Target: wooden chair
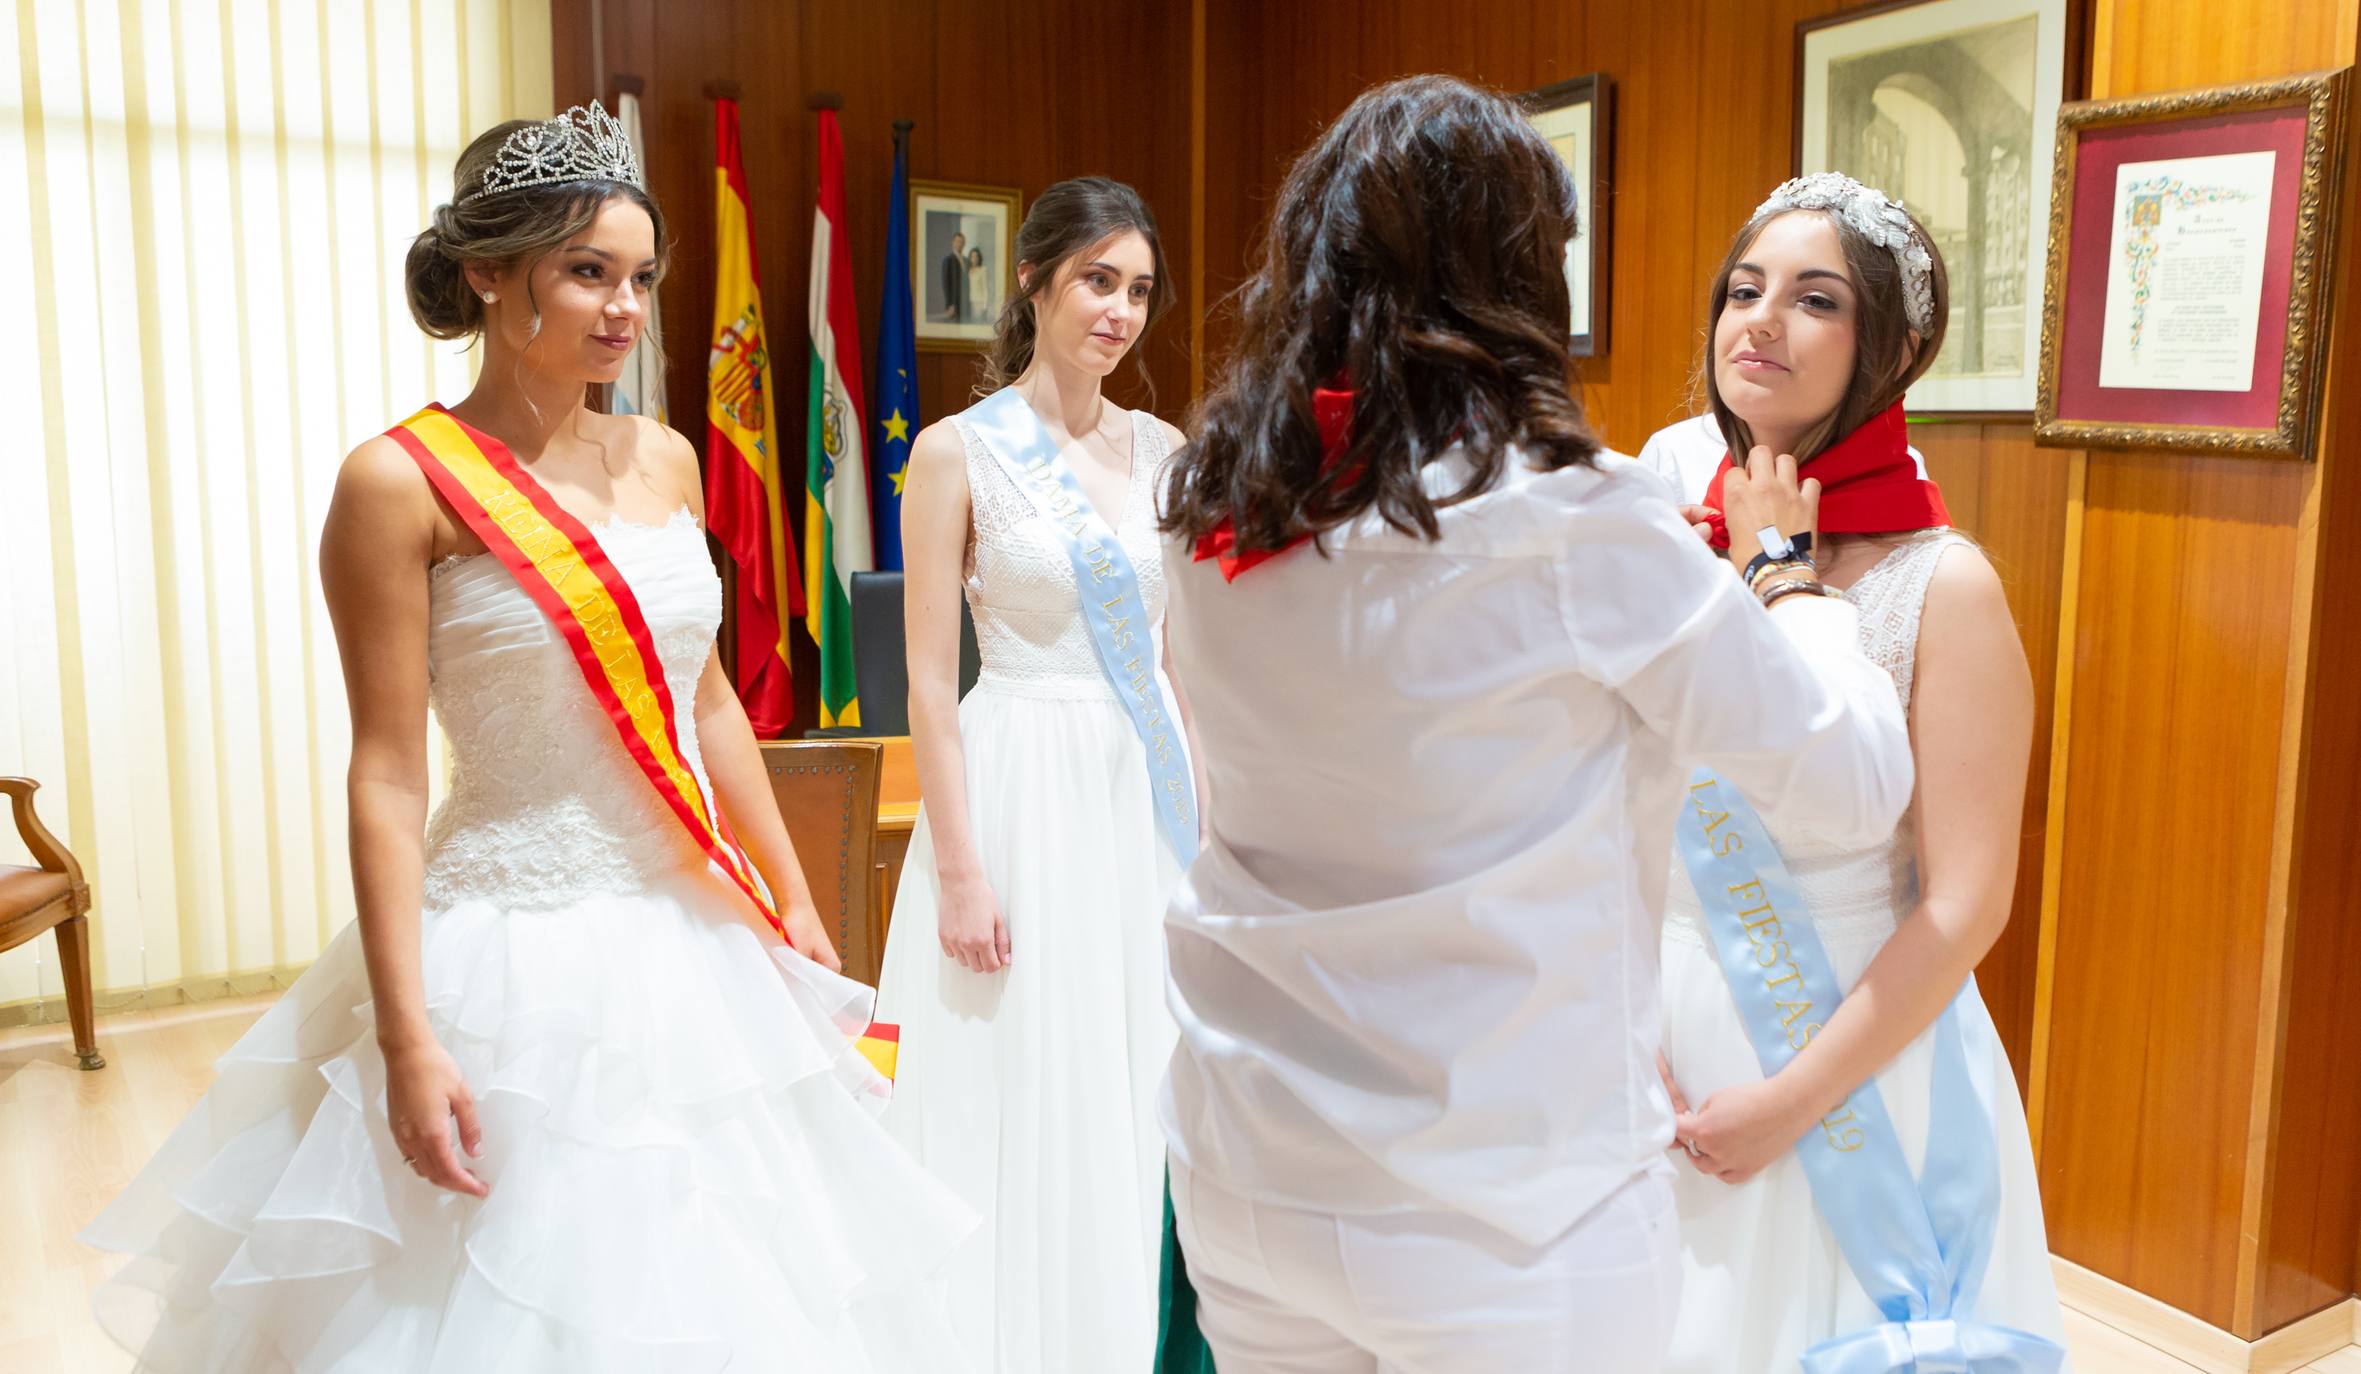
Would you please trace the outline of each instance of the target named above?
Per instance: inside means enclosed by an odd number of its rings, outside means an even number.
[[[879,975],[884,943],[883,877],[876,859],[877,815],[882,746],[872,741],[828,740],[770,741],[760,745],[773,791],[819,913],[836,944],[846,975],[874,985]]]
[[[43,825],[34,812],[32,797],[39,784],[28,778],[0,776],[0,793],[12,799],[16,828],[38,867],[0,865],[0,951],[14,948],[47,931],[55,928],[76,1055],[82,1069],[95,1070],[105,1065],[95,1043],[87,919],[92,900],[78,863]]]

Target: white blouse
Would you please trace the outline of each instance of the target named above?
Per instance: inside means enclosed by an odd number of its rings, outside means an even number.
[[[1679,517],[1657,479],[1627,459],[1602,455],[1599,466],[1540,475],[1516,460],[1492,491],[1442,511],[1438,542],[1394,532],[1372,518],[1250,570],[1233,583],[1168,544],[1168,633],[1207,772],[1207,843],[1167,914],[1171,1004],[1182,1031],[1161,1104],[1173,1154],[1195,1173],[1254,1200],[1341,1215],[1448,1208],[1538,1245],[1654,1162],[1672,1138],[1672,1113],[1653,1064],[1659,1036],[1657,948],[1671,830],[1688,764],[1713,764],[1770,818],[1809,811],[1816,831],[1868,845],[1891,831],[1913,791],[1909,740],[1889,679],[1860,653],[1853,607],[1835,598],[1791,598],[1767,613]],[[1429,468],[1429,490],[1450,491],[1466,470],[1451,457]]]

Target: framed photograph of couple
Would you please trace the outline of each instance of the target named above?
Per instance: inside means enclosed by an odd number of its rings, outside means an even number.
[[[2036,442],[2075,447],[2133,447],[2311,457],[2317,433],[2344,159],[2340,134],[2348,76],[2339,70],[2207,90],[2071,104],[2061,113],[2061,144],[2051,218]]]
[[[913,179],[909,183],[912,244],[911,263],[916,345],[923,352],[981,351],[991,340],[1000,310],[1010,297],[1014,282],[1013,237],[1024,213],[1019,189]]]
[[[1580,358],[1605,354],[1609,315],[1612,129],[1612,82],[1603,74],[1593,72],[1526,93],[1521,98],[1529,118],[1566,165],[1577,191],[1577,232],[1566,246],[1565,271],[1569,291],[1571,352]]]
[[[1910,391],[1912,412],[2019,415],[2035,408],[2045,265],[2043,230],[2049,218],[2057,118],[2081,39],[2075,0],[1902,0],[1803,22],[1797,28],[1795,172],[1840,171],[1901,201],[1929,232],[1945,263],[1951,300],[1944,342],[1932,369]]]

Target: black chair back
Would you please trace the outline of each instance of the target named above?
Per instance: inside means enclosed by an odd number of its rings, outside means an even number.
[[[902,573],[898,571],[854,572],[851,582],[853,656],[861,708],[860,733],[877,737],[909,734],[908,695]],[[980,658],[971,615],[962,597],[959,690],[962,699],[973,686],[980,670]]]

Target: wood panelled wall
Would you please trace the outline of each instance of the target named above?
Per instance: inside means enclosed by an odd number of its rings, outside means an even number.
[[[846,159],[844,191],[865,379],[872,388],[895,120],[912,120],[911,176],[1021,188],[1027,201],[1062,177],[1102,173],[1134,184],[1157,212],[1166,253],[1176,265],[1190,260],[1190,6],[1186,3],[1095,5],[1043,0],[553,0],[555,94],[561,105],[596,97],[613,102],[617,74],[640,78],[650,181],[677,245],[662,297],[672,425],[704,449],[705,359],[711,333],[714,127],[707,82],[739,83],[744,159],[777,389],[780,445],[799,492],[804,449],[809,251],[816,198],[816,117],[806,105],[812,92],[837,92]],[[1178,416],[1189,396],[1186,318],[1178,310],[1142,343],[1159,411]],[[977,355],[921,352],[918,363],[921,418],[929,423],[966,406]],[[794,635],[797,728],[816,723],[816,663],[808,636]],[[1146,406],[1150,392],[1127,363],[1109,389],[1120,402]],[[790,497],[800,539],[801,494]]]
[[[1252,94],[1246,99],[1207,101],[1207,148],[1222,151],[1226,173],[1206,177],[1205,275],[1214,294],[1242,278],[1269,203],[1291,158],[1371,82],[1423,71],[1449,72],[1510,90],[1531,89],[1589,71],[1607,72],[1616,86],[1610,351],[1583,365],[1583,397],[1592,422],[1612,449],[1635,453],[1653,431],[1703,406],[1697,376],[1708,283],[1740,225],[1771,189],[1791,174],[1795,23],[1847,7],[1827,0],[1674,0],[1642,6],[1611,0],[1371,0],[1355,4],[1264,5],[1253,0],[1208,0],[1208,87]],[[2037,739],[2048,741],[2070,456],[2032,446],[2030,423],[1915,425],[1913,434],[1961,524],[1985,544],[2003,575],[2037,682]],[[1978,976],[2023,1086],[2031,1056],[2044,830],[2051,782],[2038,751],[2027,794],[2019,896],[2011,923]],[[1218,361],[1226,323],[1218,314],[1208,325],[1207,354]]]
[[[2000,567],[2034,671],[2040,707],[2015,918],[1980,977],[2030,1103],[2055,1250],[2248,1339],[2343,1299],[2361,1280],[2361,853],[2352,836],[2361,788],[2361,401],[2361,344],[2334,341],[2324,459],[2316,463],[2036,449],[2023,422],[1913,426],[1958,518]],[[648,79],[654,175],[684,249],[666,304],[676,418],[698,440],[707,297],[695,266],[710,237],[708,78],[745,82],[749,169],[783,389],[796,396],[812,197],[808,89],[843,91],[857,295],[872,350],[891,119],[917,119],[916,173],[1024,187],[1091,170],[1134,181],[1158,208],[1187,308],[1150,347],[1163,412],[1177,420],[1200,368],[1217,368],[1227,328],[1219,299],[1244,276],[1263,217],[1289,158],[1370,81],[1443,70],[1515,90],[1602,70],[1617,86],[1611,351],[1584,368],[1584,401],[1606,441],[1625,452],[1691,408],[1707,278],[1743,217],[1791,167],[1794,25],[1842,0],[1297,0],[1167,0],[1132,6],[905,0],[846,7],[810,0],[558,0],[560,99],[606,91],[602,68]],[[2086,48],[2068,90],[2122,96],[2278,75],[2353,62],[2361,0],[2080,0]],[[2361,326],[2361,212],[2343,214],[2341,333]],[[928,419],[961,403],[966,359],[921,355]],[[800,406],[786,405],[785,449],[801,453]]]
[[[2361,1216],[2361,1055],[2361,947],[2353,931],[2352,784],[2361,698],[2350,686],[2355,462],[2361,462],[2361,418],[2333,400],[2320,463],[2092,451],[2083,471],[2067,734],[2052,767],[2064,771],[2040,1162],[2058,1251],[2248,1339],[2349,1296]],[[2131,96],[2340,66],[2355,60],[2353,0],[2098,0],[2090,87],[2097,96]],[[2361,377],[2350,238],[2339,249],[2346,274],[2329,393],[2341,401]]]

